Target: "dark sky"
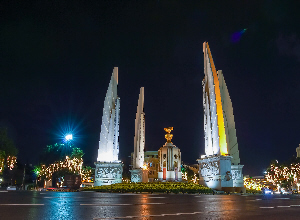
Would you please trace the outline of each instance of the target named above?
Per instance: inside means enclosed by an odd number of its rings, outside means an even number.
[[[219,1],[153,1],[1,1],[0,9],[0,126],[8,126],[10,135],[14,140],[19,151],[18,157],[22,162],[37,163],[39,154],[46,145],[59,142],[67,126],[74,130],[74,144],[82,148],[85,153],[84,162],[92,163],[96,160],[104,99],[113,68],[119,66],[119,81],[118,94],[121,99],[120,132],[120,159],[128,158],[133,148],[134,122],[140,86],[145,86],[146,150],[157,150],[165,143],[163,127],[174,126],[173,143],[181,149],[183,162],[194,163],[204,152],[203,116],[202,97],[202,81],[204,74],[202,45],[205,40],[209,42],[216,68],[222,70],[233,104],[241,162],[244,166],[244,174],[261,175],[272,159],[283,161],[296,154],[295,149],[299,144],[300,104],[299,70],[300,66],[300,45],[299,4],[295,1]],[[247,29],[238,42],[232,42],[231,35],[247,27]]]

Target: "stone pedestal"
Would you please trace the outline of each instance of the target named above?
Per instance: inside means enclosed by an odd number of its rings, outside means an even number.
[[[182,175],[181,171],[178,171],[178,169],[175,169],[175,171],[166,171],[166,167],[165,169],[164,167],[165,171],[164,171],[163,172],[158,172],[158,181],[166,182],[167,181],[173,182],[173,181],[177,182],[181,182],[182,180]],[[165,172],[165,176],[164,173]]]
[[[231,156],[206,156],[198,160],[199,166],[199,184],[206,186],[210,188],[218,190],[222,190],[223,187],[233,187],[233,183],[231,169]]]
[[[122,183],[122,176],[123,168],[123,164],[119,162],[95,162],[96,167],[95,172],[95,179],[94,186],[110,185],[113,184],[118,183]]]
[[[138,169],[132,169],[134,170],[130,170],[131,174],[131,182],[137,183],[138,182],[148,182],[148,170]]]
[[[231,170],[233,182],[233,187],[244,187],[244,182],[243,178],[242,169],[244,165],[231,165]]]

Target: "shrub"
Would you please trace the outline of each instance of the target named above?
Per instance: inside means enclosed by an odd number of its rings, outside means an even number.
[[[154,183],[121,183],[103,186],[87,187],[86,187],[82,190],[87,191],[91,191],[104,192],[117,193],[134,192],[139,193],[143,192],[154,193],[152,192],[161,193],[196,193],[213,193],[212,189],[209,188],[204,186],[193,183],[177,182],[156,182]]]

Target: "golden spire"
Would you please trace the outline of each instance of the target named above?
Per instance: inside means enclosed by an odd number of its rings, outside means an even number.
[[[173,127],[167,127],[169,128],[164,128],[164,129],[167,133],[165,136],[166,140],[167,138],[167,143],[172,143],[171,140],[173,136],[174,135],[169,133],[173,130]]]

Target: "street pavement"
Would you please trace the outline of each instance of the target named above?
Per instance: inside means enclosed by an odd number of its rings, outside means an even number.
[[[294,195],[233,195],[179,194],[117,194],[90,192],[46,192],[24,191],[0,191],[0,219],[11,220],[32,220],[53,219],[57,220],[64,219],[76,219],[80,220],[91,219],[190,219],[188,220],[197,219],[252,219],[256,220],[263,219],[300,219],[300,196],[296,194]]]

